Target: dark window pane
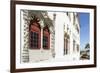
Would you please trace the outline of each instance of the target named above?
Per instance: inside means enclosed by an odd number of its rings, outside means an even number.
[[[38,42],[39,36],[38,38],[39,34],[36,32],[31,32],[31,46],[30,44],[31,48],[38,48]]]
[[[43,36],[43,48],[48,48],[48,37],[47,36]]]

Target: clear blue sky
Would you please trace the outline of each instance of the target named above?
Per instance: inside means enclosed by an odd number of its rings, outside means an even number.
[[[89,19],[90,21],[90,17],[89,13],[79,13],[79,17],[80,27],[80,48],[83,49],[88,42],[89,44],[90,38],[90,24]]]

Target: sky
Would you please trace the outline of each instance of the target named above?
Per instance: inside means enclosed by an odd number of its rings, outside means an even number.
[[[79,13],[79,17],[80,29],[80,45],[81,49],[85,49],[84,48],[87,43],[89,43],[90,39],[89,36],[90,38],[90,21],[89,23],[90,18],[88,17],[90,17],[89,13]]]

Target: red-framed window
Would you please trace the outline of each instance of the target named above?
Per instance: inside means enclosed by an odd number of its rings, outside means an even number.
[[[43,49],[49,49],[50,47],[50,32],[48,28],[48,26],[45,26],[43,30]]]
[[[35,22],[34,21],[30,27],[30,48],[33,49],[40,49],[41,47],[41,29],[39,23]]]

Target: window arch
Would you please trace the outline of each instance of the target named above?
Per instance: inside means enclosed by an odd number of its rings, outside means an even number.
[[[49,49],[50,47],[50,32],[48,26],[45,26],[43,29],[43,48],[45,49]]]
[[[32,23],[31,21],[30,29],[29,33],[30,31],[30,48],[33,49],[40,49],[41,47],[41,30],[40,25],[37,21],[33,21]]]

